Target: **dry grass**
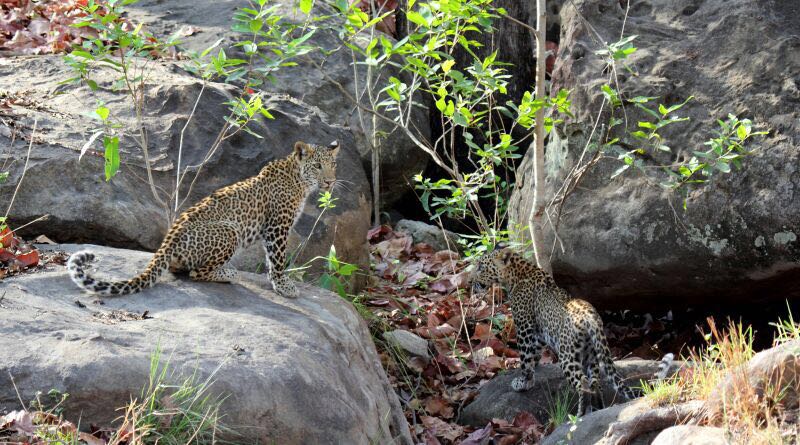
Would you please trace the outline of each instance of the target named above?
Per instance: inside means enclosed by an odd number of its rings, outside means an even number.
[[[731,322],[726,330],[719,329],[713,319],[708,318],[708,332],[704,333],[706,345],[702,348],[692,350],[683,358],[690,364],[673,377],[653,382],[643,382],[642,389],[646,397],[656,406],[672,405],[692,400],[714,401],[717,417],[708,421],[725,428],[736,443],[769,444],[798,443],[796,419],[791,420],[795,425],[785,422],[787,416],[781,403],[786,394],[787,387],[756,387],[750,379],[747,364],[754,356],[752,328],[741,323]],[[789,312],[789,318],[776,323],[778,333],[774,342],[775,346],[794,340],[800,340],[800,327]],[[775,381],[783,381],[779,376]]]

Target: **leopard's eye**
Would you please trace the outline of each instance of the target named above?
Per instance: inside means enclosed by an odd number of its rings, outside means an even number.
[[[317,162],[314,165],[315,168],[317,169],[321,169],[322,167],[321,163]]]

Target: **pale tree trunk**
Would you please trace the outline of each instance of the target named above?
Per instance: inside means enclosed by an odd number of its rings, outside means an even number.
[[[544,109],[540,108],[535,114],[535,131],[533,144],[534,154],[534,193],[533,202],[528,219],[528,224],[538,266],[548,273],[552,273],[550,261],[545,252],[543,231],[545,208],[545,183],[544,164],[545,160],[544,145]],[[536,0],[537,9],[536,40],[536,100],[545,100],[545,75],[546,65],[545,46],[547,13],[545,0]]]

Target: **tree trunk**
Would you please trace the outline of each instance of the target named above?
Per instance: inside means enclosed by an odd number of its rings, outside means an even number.
[[[542,107],[535,112],[535,131],[533,143],[534,155],[534,197],[529,216],[528,223],[535,252],[535,256],[538,266],[545,271],[552,274],[552,270],[549,258],[545,252],[543,231],[545,207],[545,185],[544,164],[545,160],[544,145],[544,108]],[[545,73],[546,67],[545,44],[547,12],[544,0],[536,0],[537,10],[536,43],[536,100],[545,100]]]

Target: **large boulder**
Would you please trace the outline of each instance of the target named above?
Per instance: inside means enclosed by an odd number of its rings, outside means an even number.
[[[109,425],[120,413],[115,410],[137,397],[148,380],[151,355],[159,345],[177,381],[196,372],[201,380],[213,375],[212,392],[226,398],[222,406],[223,423],[242,435],[235,438],[237,443],[326,444],[412,443],[408,427],[397,399],[382,368],[366,324],[349,304],[330,292],[302,284],[298,299],[285,299],[270,291],[262,276],[246,273],[237,284],[197,283],[182,278],[157,284],[154,288],[130,296],[106,299],[103,306],[95,303],[95,298],[80,291],[69,279],[64,267],[53,265],[44,270],[5,279],[0,314],[0,410],[20,409],[12,377],[23,401],[31,401],[36,392],[54,389],[70,395],[64,407],[67,419],[82,425]],[[133,276],[152,257],[149,253],[86,245],[98,255],[97,275],[120,279]],[[125,321],[124,314],[146,314],[146,319]],[[71,252],[84,246],[56,246]]]
[[[99,124],[87,115],[95,106],[89,88],[60,85],[71,74],[58,56],[0,58],[0,88],[17,103],[4,113],[5,126],[0,126],[0,143],[11,147],[2,162],[12,170],[9,180],[0,185],[0,201],[8,202],[21,178],[33,121],[38,120],[30,161],[10,213],[12,228],[45,214],[51,215],[48,221],[27,227],[30,234],[44,233],[58,242],[99,242],[117,246],[150,249],[157,248],[169,226],[166,207],[155,200],[148,184],[141,151],[131,136],[122,138],[120,145],[121,171],[108,183],[103,178],[103,161],[98,143],[79,161],[79,151]],[[266,163],[289,154],[296,139],[323,145],[337,139],[342,147],[338,160],[337,175],[346,186],[335,189],[336,207],[321,214],[314,193],[310,196],[303,213],[290,236],[290,250],[303,246],[294,264],[301,264],[317,256],[327,254],[331,245],[335,245],[340,259],[363,266],[368,265],[368,252],[365,234],[369,227],[371,201],[369,187],[351,131],[327,122],[312,106],[286,95],[270,95],[265,98],[276,119],[252,123],[252,129],[264,137],[259,139],[242,132],[223,142],[203,167],[181,211],[218,188],[256,174]],[[202,87],[201,81],[187,74],[175,64],[153,62],[149,88],[145,91],[146,109],[145,117],[154,182],[167,206],[174,209],[174,198],[168,197],[175,187],[181,132]],[[181,167],[200,164],[220,131],[228,108],[223,103],[233,97],[235,88],[226,84],[209,83],[183,136]],[[125,125],[125,135],[133,135],[135,118],[126,99],[108,89],[114,78],[108,71],[97,76],[105,79],[96,95],[110,109],[111,117]],[[248,270],[256,270],[263,259],[261,246],[253,246],[233,263]],[[194,176],[191,171],[181,185],[181,199],[187,195]]]
[[[617,0],[567,2],[562,10],[561,49],[552,79],[553,89],[569,88],[574,118],[566,118],[565,126],[550,138],[546,151],[548,200],[580,157],[604,99],[599,87],[609,79],[603,59],[593,53],[605,42],[616,42],[624,26],[625,35],[638,35],[634,43],[638,49],[626,62],[637,76],[618,66],[618,88],[628,96],[653,96],[658,103],[673,105],[695,96],[678,114],[692,120],[672,125],[661,132],[674,153],[657,159],[658,164],[670,163],[700,150],[718,127],[715,121],[733,113],[770,129],[770,135],[751,144],[756,151],[745,159],[741,170],[717,177],[689,194],[684,212],[679,195],[666,192],[633,173],[609,179],[620,164],[616,159],[604,159],[584,175],[582,184],[567,198],[558,227],[559,238],[552,264],[558,282],[601,306],[647,307],[716,301],[800,297],[800,173],[800,77],[800,43],[794,34],[800,27],[800,6],[797,2],[744,0],[673,0],[662,2],[631,0],[628,18]],[[518,172],[517,185],[510,202],[510,219],[526,224],[533,194],[532,153],[527,154]],[[627,106],[626,117],[631,127],[648,116],[634,106]],[[553,230],[547,225],[545,246],[552,246]],[[608,122],[607,112],[599,123]]]
[[[286,94],[307,104],[327,122],[347,129],[351,134],[368,176],[371,176],[371,155],[369,140],[373,124],[371,114],[359,110],[348,96],[362,98],[361,105],[368,106],[367,95],[362,93],[367,77],[366,66],[362,64],[355,66],[350,50],[344,48],[336,33],[321,25],[307,43],[329,51],[339,48],[345,49],[328,54],[314,52],[295,60],[299,65],[275,72],[275,83],[265,83],[264,88],[271,92]],[[241,0],[224,3],[212,0],[172,0],[168,2],[161,0],[143,0],[130,7],[132,20],[146,22],[152,31],[165,36],[188,28],[195,32],[183,38],[181,47],[200,52],[222,37],[224,47],[246,37],[230,30],[234,11],[240,7],[251,7],[247,1]],[[380,118],[376,123],[380,136],[381,204],[386,207],[397,201],[412,182],[409,178],[424,169],[429,157],[421,150],[400,130]],[[294,23],[303,23],[308,17],[297,9],[297,0],[276,0],[270,2],[285,19]],[[411,122],[424,138],[430,137],[430,126],[426,110],[417,107],[410,115]],[[390,68],[378,74],[377,91],[387,85],[389,76],[403,77],[399,70]],[[332,7],[324,2],[315,2],[311,13],[313,19],[333,12]],[[361,40],[356,44],[366,44]]]

